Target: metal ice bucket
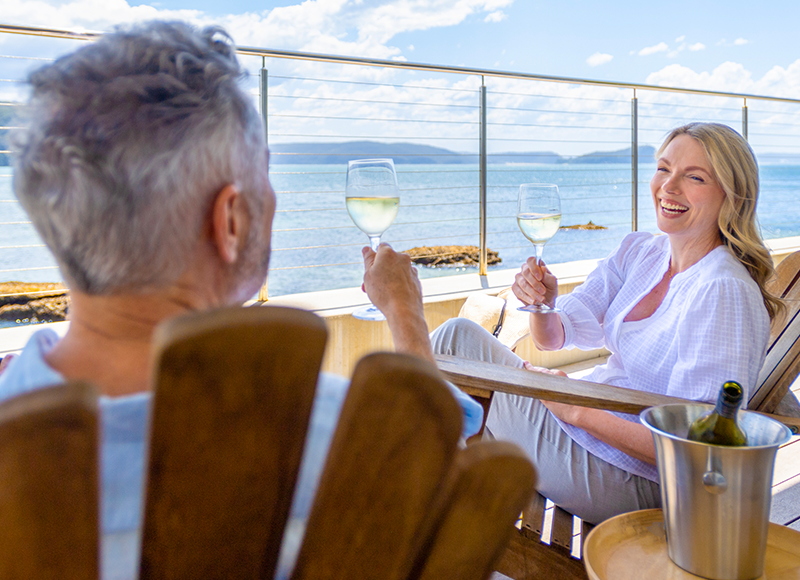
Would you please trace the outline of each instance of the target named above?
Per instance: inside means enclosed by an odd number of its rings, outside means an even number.
[[[686,440],[690,423],[714,407],[704,404],[655,406],[642,412],[639,419],[652,431],[654,437],[669,556],[674,563],[691,573],[716,580],[753,580],[763,574],[771,497],[771,488],[775,457],[778,447],[790,439],[791,431],[779,422],[753,412],[739,411],[738,420],[748,439],[748,447],[736,447],[712,445]]]

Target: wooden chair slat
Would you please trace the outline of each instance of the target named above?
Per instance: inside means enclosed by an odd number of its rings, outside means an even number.
[[[784,396],[796,376],[787,376],[786,371],[795,365],[800,354],[800,311],[794,317],[777,337],[767,356],[760,372],[758,381],[759,387],[750,399],[749,408],[766,412],[771,412]],[[766,401],[774,402],[770,409]],[[772,393],[777,389],[778,393]]]
[[[771,351],[775,346],[775,342],[795,318],[800,310],[800,271],[787,271],[783,268],[789,264],[794,264],[800,260],[800,251],[792,255],[792,260],[787,259],[779,265],[774,280],[782,276],[786,276],[789,282],[778,285],[773,291],[784,300],[785,308],[785,312],[772,320],[769,346],[767,351]]]
[[[540,494],[534,494],[529,503],[523,510],[522,525],[523,528],[532,532],[539,538],[544,530],[544,518],[546,507],[546,498]]]
[[[758,411],[771,414],[775,412],[780,404],[784,399],[795,380],[800,372],[800,340],[796,340],[774,374],[770,379],[773,384],[772,388],[768,390],[765,396],[757,409]],[[792,411],[796,414],[796,409]]]
[[[451,466],[461,429],[461,410],[434,366],[412,356],[380,353],[364,357],[356,367],[333,440],[292,578],[296,580],[319,579],[401,580],[407,577],[422,546],[419,532],[429,519],[439,491]]]
[[[530,538],[521,533],[513,533],[505,551],[495,568],[498,572],[515,580],[540,580],[547,579],[570,580],[589,580],[582,561],[571,557],[569,550],[557,545],[549,545]]]
[[[43,579],[94,580],[98,577],[98,476],[98,443],[99,424],[96,391],[79,382],[34,391],[5,401],[0,407],[0,578],[30,578]]]
[[[520,448],[507,442],[487,441],[472,444],[457,455],[449,490],[444,494],[445,506],[440,511],[445,514],[443,520],[439,522],[428,552],[419,556],[425,560],[420,574],[412,573],[411,577],[421,580],[483,580],[490,575],[493,565],[504,550],[512,532],[516,531],[513,525],[524,505],[534,493],[535,472],[530,461]]]
[[[553,508],[553,514],[551,538],[551,544],[555,544],[565,548],[571,550],[573,531],[573,515],[557,506]]]
[[[594,525],[582,520],[581,523],[581,542],[585,541],[586,538],[589,533],[594,527]]]
[[[751,397],[748,407],[763,412],[773,412],[786,394],[800,369],[797,360],[800,356],[800,352],[797,347],[797,342],[800,335],[800,283],[800,252],[795,252],[781,262],[776,269],[775,275],[768,285],[772,292],[782,297],[785,301],[786,309],[782,316],[772,320],[770,339],[764,364],[759,374],[758,387]]]
[[[153,401],[151,445],[140,575],[141,579],[196,578],[272,578],[296,481],[326,339],[325,322],[309,312],[287,308],[261,307],[224,309],[173,321],[160,329],[155,338],[156,381]]]
[[[767,287],[772,293],[784,298],[788,290],[792,288],[800,278],[800,252],[794,252],[781,261],[775,269],[775,275],[767,282]]]

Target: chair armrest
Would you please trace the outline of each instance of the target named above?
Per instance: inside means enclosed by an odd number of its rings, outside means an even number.
[[[479,361],[444,355],[437,355],[436,360],[439,368],[448,380],[469,394],[487,397],[493,392],[500,392],[531,397],[538,399],[632,414],[637,414],[646,408],[659,405],[696,403],[698,401],[643,392],[625,388],[541,373]],[[800,434],[800,418],[764,414],[788,426],[794,434]]]

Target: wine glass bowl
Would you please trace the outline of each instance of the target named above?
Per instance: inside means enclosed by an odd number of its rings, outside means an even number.
[[[363,159],[350,161],[348,165],[346,187],[346,208],[355,225],[368,236],[372,250],[377,251],[382,234],[386,231],[396,218],[399,208],[399,189],[393,159]],[[357,319],[377,321],[386,319],[378,308],[371,304],[352,313]]]
[[[544,245],[557,233],[561,222],[561,208],[559,192],[556,184],[522,184],[519,190],[517,214],[517,223],[522,233],[534,246],[538,265],[542,263],[541,259]],[[543,304],[531,304],[519,308],[519,310],[531,312],[548,313],[560,311]]]

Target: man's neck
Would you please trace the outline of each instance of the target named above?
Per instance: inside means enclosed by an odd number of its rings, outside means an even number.
[[[167,319],[209,306],[197,296],[177,293],[173,288],[165,291],[138,295],[91,296],[79,292],[71,291],[70,324],[68,332],[45,357],[47,364],[68,380],[83,380],[93,383],[104,395],[119,396],[149,390],[152,382],[151,341],[153,332],[157,325]]]

